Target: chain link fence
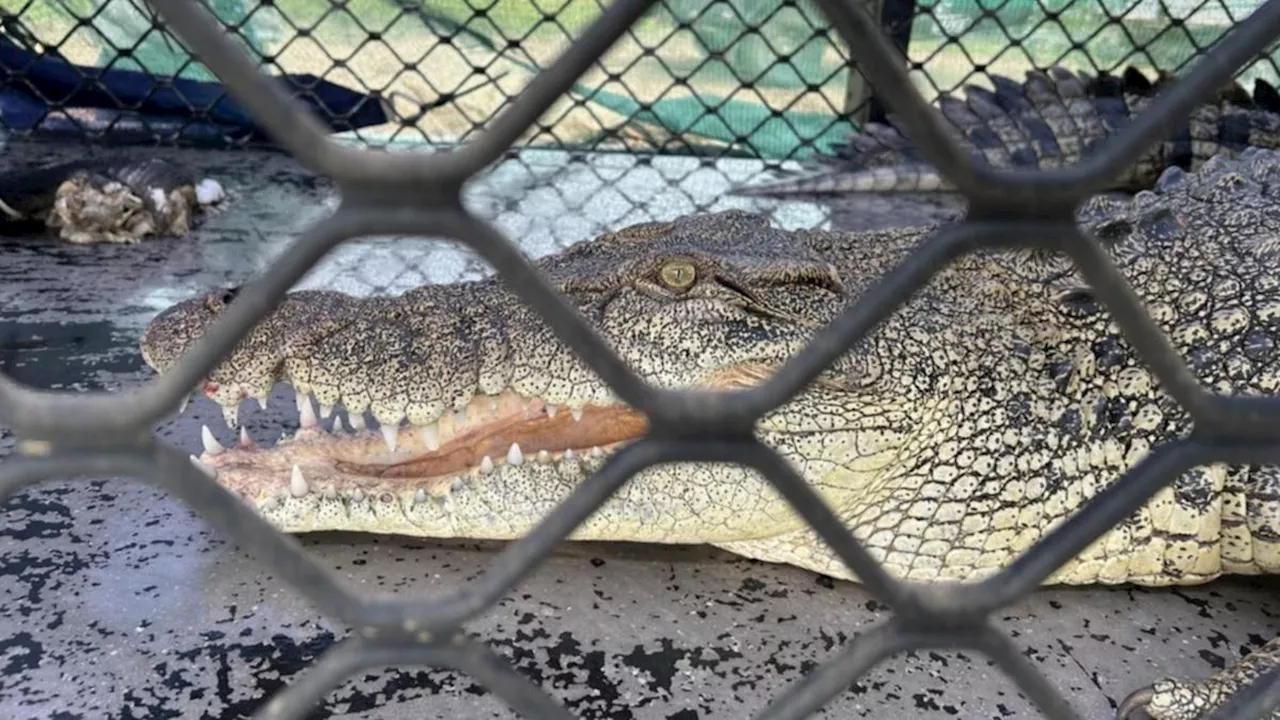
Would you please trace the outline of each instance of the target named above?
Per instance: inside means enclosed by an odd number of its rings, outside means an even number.
[[[1058,0],[1003,2],[996,0],[925,0],[915,14],[908,54],[916,84],[927,94],[950,92],[990,71],[1019,78],[1028,69],[1062,65],[1074,70],[1119,72],[1128,66],[1136,67],[1152,78],[1157,72],[1179,73],[1200,58],[1208,47],[1261,5],[1257,2],[1174,0],[1098,0],[1090,2],[1065,2]],[[1252,59],[1238,70],[1238,78],[1247,83],[1257,78],[1274,82],[1278,76],[1273,54]]]
[[[828,153],[862,123],[882,117],[884,108],[844,41],[811,0],[665,0],[655,4],[605,52],[513,143],[513,147],[764,158],[772,164]],[[600,0],[568,0],[552,5],[511,0],[348,0],[341,2],[209,0],[208,9],[266,74],[278,76],[343,139],[366,145],[454,147],[475,137],[603,13]],[[0,69],[8,78],[0,102],[0,126],[14,136],[61,134],[97,141],[239,146],[274,143],[142,0],[3,0]],[[860,0],[908,60],[908,76],[928,101],[970,83],[990,87],[990,72],[1018,78],[1027,70],[1055,65],[1094,72],[1134,66],[1150,74],[1181,71],[1260,3],[1248,0]],[[1240,68],[1240,80],[1280,80],[1271,55]]]
[[[819,12],[808,2],[761,3],[670,0],[656,5],[607,52],[521,137],[519,145],[556,148],[788,157],[838,140],[852,127],[842,119],[849,58]],[[384,122],[368,116],[345,136],[362,144],[455,146],[484,131],[486,121],[515,98],[602,14],[598,0],[568,0],[557,7],[530,2],[379,0],[325,3],[290,0],[258,4],[237,0],[215,0],[207,6],[266,73],[336,84],[385,108]],[[10,43],[62,60],[63,82],[53,91],[33,80],[32,68],[9,62],[10,94],[28,96],[18,120],[4,118],[10,132],[55,131],[116,140],[126,137],[173,143],[206,141],[242,145],[271,139],[245,133],[192,133],[191,125],[208,122],[219,100],[217,92],[175,90],[168,123],[146,122],[145,113],[155,105],[140,89],[127,98],[109,91],[75,108],[74,92],[87,96],[104,74],[136,72],[144,76],[196,83],[216,80],[138,0],[6,0]],[[350,123],[352,113],[325,106],[325,119]],[[309,103],[324,104],[322,94],[301,89]]]
[[[332,216],[309,227],[258,280],[250,284],[175,370],[132,392],[84,394],[37,392],[0,376],[0,420],[15,428],[19,452],[0,466],[0,497],[9,498],[27,485],[58,477],[118,475],[143,479],[180,498],[315,604],[354,629],[305,674],[262,705],[257,717],[300,717],[335,684],[361,669],[394,665],[428,665],[466,672],[526,717],[569,718],[568,711],[467,632],[467,624],[502,598],[633,474],[658,462],[735,462],[759,471],[857,574],[871,594],[893,607],[894,619],[863,634],[772,701],[758,717],[798,718],[810,715],[877,662],[911,648],[969,648],[990,656],[1050,718],[1076,717],[1068,701],[1027,662],[990,620],[992,614],[1035,586],[1183,471],[1205,462],[1276,463],[1280,406],[1208,395],[1194,381],[1094,240],[1076,231],[1070,208],[1155,142],[1165,128],[1268,49],[1280,28],[1280,0],[1258,7],[1212,48],[1158,55],[1160,32],[1142,42],[1155,63],[1191,64],[1186,75],[1099,153],[1075,167],[1042,173],[1000,172],[976,166],[950,141],[911,74],[937,57],[912,44],[913,70],[899,62],[891,37],[867,8],[850,1],[816,0],[808,11],[789,6],[817,38],[839,36],[886,106],[898,113],[924,152],[983,212],[943,231],[889,274],[768,382],[751,390],[720,397],[657,391],[622,363],[498,230],[459,206],[459,188],[520,142],[573,142],[580,146],[688,150],[687,146],[594,123],[599,113],[575,94],[594,76],[598,87],[630,87],[622,76],[641,62],[670,67],[663,44],[645,50],[640,36],[671,36],[653,23],[674,5],[649,13],[650,1],[620,0],[605,8],[567,3],[558,15],[543,13],[536,25],[557,38],[541,46],[533,34],[516,35],[519,49],[535,57],[516,94],[495,77],[510,60],[462,61],[458,80],[432,90],[456,98],[470,77],[487,77],[483,92],[504,96],[497,111],[472,117],[464,102],[445,107],[454,120],[422,134],[458,143],[449,154],[377,153],[333,141],[315,109],[268,79],[261,68],[287,66],[288,48],[320,33],[327,18],[346,17],[347,52],[323,42],[313,49],[342,72],[361,75],[354,50],[384,43],[391,26],[375,31],[359,5],[209,3],[218,16],[191,0],[151,0],[164,29],[148,16],[147,42],[118,53],[105,65],[137,63],[149,73],[164,73],[143,56],[172,53],[171,75],[202,74],[178,44],[186,45],[270,139],[339,187],[344,199]],[[407,235],[449,237],[475,250],[620,397],[649,416],[652,433],[621,451],[579,487],[530,534],[505,546],[480,578],[439,600],[364,598],[350,592],[307,556],[296,541],[277,532],[190,463],[185,453],[150,436],[154,421],[176,410],[197,382],[324,256],[358,235]],[[1200,433],[1158,449],[1002,572],[978,584],[937,587],[897,582],[886,574],[794,470],[751,435],[756,419],[789,399],[955,257],[984,246],[1037,246],[1069,255],[1154,371],[1194,418]],[[1280,704],[1280,684],[1271,673],[1219,710],[1214,717],[1245,717]],[[958,45],[968,65],[993,69],[998,60],[980,62],[968,44],[972,26],[957,27],[938,3],[912,17],[935,19],[939,47]],[[844,110],[825,93],[848,88],[848,79],[836,70],[804,84],[823,117]],[[453,40],[438,44],[461,57],[469,26],[503,30],[503,15],[494,10],[455,22]],[[75,18],[62,42],[28,41],[61,51],[106,11],[79,11],[71,0],[62,7]],[[275,13],[297,32],[289,41],[263,31],[253,17]],[[409,66],[443,66],[428,52],[394,60],[394,78],[412,74]],[[28,25],[36,9],[54,6],[31,2],[9,13]],[[1043,32],[1049,21],[1001,21],[996,24]],[[223,33],[229,7],[236,11],[238,33]],[[837,126],[830,123],[800,139],[808,144]],[[392,122],[387,142],[415,123]],[[418,9],[397,5],[396,18],[419,17]],[[1126,14],[1141,20],[1149,5],[1136,3]],[[707,95],[676,82],[700,105]],[[311,13],[308,22],[291,17],[289,7]],[[1131,48],[1112,58],[1122,64],[1138,50]],[[628,128],[639,114],[614,118]],[[1037,6],[1047,16],[1073,12]],[[691,130],[666,127],[673,138]],[[784,66],[766,62],[763,74]],[[795,148],[770,151],[783,158]]]

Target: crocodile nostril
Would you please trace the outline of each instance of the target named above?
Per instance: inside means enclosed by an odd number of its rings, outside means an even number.
[[[205,303],[207,308],[213,312],[217,312],[223,309],[233,301],[237,296],[240,290],[238,285],[211,291],[206,297]]]

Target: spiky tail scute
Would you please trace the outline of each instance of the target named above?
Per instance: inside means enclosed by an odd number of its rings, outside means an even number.
[[[965,99],[943,94],[937,102],[952,137],[977,160],[997,168],[1045,169],[1072,165],[1126,125],[1172,80],[1164,73],[1153,82],[1132,66],[1118,77],[1105,73],[1094,76],[1055,66],[1044,72],[1030,70],[1021,84],[1003,75],[991,75],[994,91],[970,84],[964,86]],[[1198,107],[1179,131],[1148,151],[1107,189],[1133,191],[1148,188],[1168,166],[1193,171],[1214,155],[1225,152],[1231,155],[1248,147],[1280,148],[1280,93],[1270,84],[1258,79],[1252,94],[1235,82]],[[735,194],[756,196],[817,195],[865,193],[946,192],[956,189],[912,144],[898,117],[890,114],[888,124],[872,123],[853,135],[823,162],[837,167],[833,172],[763,185],[737,188]]]
[[[876,167],[850,172],[842,172],[808,177],[762,186],[743,187],[735,190],[735,194],[748,196],[799,195],[803,194],[828,195],[881,192],[937,192],[954,191],[954,186],[936,169],[928,164],[917,164]]]

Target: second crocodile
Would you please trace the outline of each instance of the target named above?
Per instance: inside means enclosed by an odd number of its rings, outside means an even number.
[[[1154,82],[1132,66],[1119,77],[1105,73],[1090,75],[1054,66],[1045,71],[1029,71],[1021,84],[1006,76],[992,74],[993,91],[973,84],[964,85],[965,99],[944,93],[936,102],[954,139],[977,160],[996,168],[1045,169],[1072,166],[1132,121],[1172,79],[1162,74]],[[1196,106],[1189,119],[1114,180],[1108,191],[1133,192],[1150,187],[1165,169],[1175,167],[1193,172],[1216,154],[1233,155],[1247,148],[1280,149],[1280,92],[1259,78],[1252,94],[1234,82],[1209,101]],[[734,194],[781,197],[801,195],[847,195],[857,193],[930,193],[954,191],[954,186],[924,157],[892,114],[887,124],[869,123],[819,163],[831,167],[827,172],[773,183],[735,188]]]

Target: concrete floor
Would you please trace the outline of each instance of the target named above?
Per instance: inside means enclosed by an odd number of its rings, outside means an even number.
[[[0,716],[8,718],[235,718],[247,716],[346,633],[177,501],[131,480],[44,483],[9,502],[0,520]],[[581,544],[567,546],[471,628],[523,673],[584,718],[736,718],[754,715],[774,696],[890,612],[857,586],[700,548]],[[149,317],[179,298],[256,276],[300,229],[331,212],[335,193],[282,156],[184,153],[239,195],[230,207],[187,240],[152,240],[137,246],[73,247],[42,238],[0,238],[0,354],[5,372],[37,387],[84,390],[130,388],[152,377],[136,352],[137,339]],[[1163,675],[1203,677],[1280,631],[1274,590],[1262,582],[1232,580],[1182,590],[1051,588],[1024,599],[996,618],[1018,647],[1087,718],[1109,718],[1126,693]],[[707,169],[683,160],[639,166],[625,157],[570,163],[552,152],[505,163],[471,189],[467,202],[537,255],[629,222],[713,208],[750,205],[746,199],[722,197],[726,186],[755,170],[750,162]],[[821,711],[820,717],[1039,717],[986,657],[944,651],[903,654],[877,667]],[[334,534],[302,537],[305,548],[356,590],[436,595],[474,577],[492,557],[495,545]],[[422,668],[364,672],[331,691],[314,717],[470,719],[513,716],[503,703],[465,676]],[[305,285],[368,293],[480,274],[484,266],[467,252],[441,244],[368,239],[344,246],[307,277]],[[196,401],[185,417],[158,423],[159,435],[195,453],[204,422],[226,443],[233,437],[212,403]],[[268,443],[293,426],[293,404],[278,397],[245,421],[255,440]],[[784,226],[814,226],[828,221],[818,206],[794,204],[774,213]],[[904,213],[874,202],[845,219],[870,224]],[[52,150],[6,149],[6,164],[49,158]],[[11,452],[12,436],[0,427],[0,458]]]

